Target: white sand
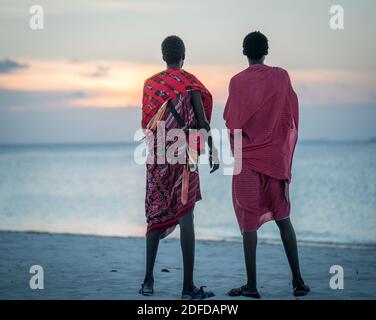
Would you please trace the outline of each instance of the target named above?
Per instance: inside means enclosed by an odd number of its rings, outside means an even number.
[[[0,232],[0,299],[146,299],[137,293],[144,276],[144,238],[121,238],[34,233]],[[376,249],[357,249],[325,247],[299,246],[303,276],[313,291],[305,299],[376,299]],[[208,290],[214,291],[217,299],[232,299],[225,294],[231,288],[244,283],[245,275],[241,243],[231,242],[197,241],[195,281],[197,285],[206,285]],[[260,244],[258,248],[258,282],[259,290],[264,299],[292,299],[289,269],[282,247],[278,245]],[[166,239],[161,242],[155,270],[155,290],[154,299],[179,299],[181,290],[182,264],[179,241],[175,239]],[[333,290],[329,288],[329,267],[334,264],[341,265],[345,271],[344,290]],[[44,290],[30,290],[29,285],[30,276],[29,271],[30,265],[41,265],[44,269]],[[161,268],[168,268],[170,272],[161,272]]]

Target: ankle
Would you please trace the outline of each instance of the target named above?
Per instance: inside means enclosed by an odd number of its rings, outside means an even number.
[[[148,285],[152,285],[154,283],[154,279],[153,275],[150,276],[146,275],[144,279],[144,283]]]
[[[183,287],[183,291],[193,291],[193,290],[195,287],[193,283],[191,283],[185,284],[184,282]]]
[[[304,282],[300,274],[298,276],[294,276],[292,282],[293,286],[299,286],[304,285]]]
[[[259,291],[257,289],[257,285],[255,283],[247,282],[246,286],[249,291],[255,292]]]

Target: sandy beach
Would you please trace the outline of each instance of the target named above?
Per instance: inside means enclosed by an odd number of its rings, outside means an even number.
[[[144,274],[144,238],[134,238],[106,237],[57,234],[14,232],[0,232],[0,299],[151,299],[139,295],[138,290]],[[307,283],[311,286],[312,292],[305,299],[376,299],[376,249],[321,247],[302,245],[300,249],[302,269]],[[237,242],[197,241],[196,252],[196,285],[206,285],[208,290],[214,291],[217,299],[234,299],[225,295],[229,288],[243,284],[245,274],[242,256],[242,245]],[[288,265],[281,245],[265,244],[261,243],[258,248],[258,287],[263,299],[295,299],[292,294]],[[171,238],[162,241],[156,263],[155,276],[155,290],[154,299],[180,299],[182,267],[179,240]],[[333,265],[341,265],[344,269],[344,290],[332,290],[329,286],[330,275],[329,268]],[[41,265],[44,271],[44,290],[30,290],[29,283],[31,276],[29,270],[32,265]]]

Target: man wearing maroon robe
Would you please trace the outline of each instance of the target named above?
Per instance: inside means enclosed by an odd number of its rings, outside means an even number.
[[[235,129],[242,129],[241,157],[235,152],[235,166],[239,172],[234,173],[232,185],[233,205],[243,238],[243,245],[248,279],[247,284],[229,291],[229,295],[234,296],[243,295],[256,298],[260,297],[256,284],[256,257],[257,231],[260,226],[267,221],[274,220],[278,225],[285,250],[292,272],[293,291],[295,296],[302,296],[308,293],[309,287],[304,284],[300,271],[298,254],[295,233],[289,217],[290,213],[289,185],[291,181],[291,172],[292,160],[298,135],[298,99],[292,87],[288,73],[282,68],[268,66],[264,64],[265,57],[268,53],[268,40],[261,32],[252,32],[246,36],[243,42],[243,54],[248,57],[249,67],[236,75],[231,79],[229,87],[229,95],[224,112],[224,119],[229,130],[232,150],[237,148],[233,134]]]

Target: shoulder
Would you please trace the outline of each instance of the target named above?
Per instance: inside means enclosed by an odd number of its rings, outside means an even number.
[[[188,76],[193,77],[197,79],[197,78],[193,73],[189,72],[185,69],[181,69],[179,70],[181,74]]]
[[[246,76],[248,72],[248,68],[246,69],[245,69],[239,72],[233,76],[232,77],[230,80],[230,82],[235,82],[241,80]]]
[[[230,78],[229,85],[230,90],[231,88],[231,87],[237,84],[243,82],[245,78],[246,78],[248,73],[248,69],[244,69],[236,74]]]
[[[292,86],[291,80],[289,75],[288,71],[281,67],[271,67],[271,71],[273,72],[273,78],[280,83],[284,83],[288,86]]]
[[[207,93],[210,94],[209,90],[206,87],[193,73],[191,73],[184,69],[181,69],[180,72],[187,81],[192,84],[198,87],[202,90],[203,90]]]
[[[165,71],[161,71],[149,77],[145,80],[145,84],[151,81],[156,81],[156,79],[162,75],[163,75],[163,72]]]
[[[161,71],[151,76],[144,81],[144,85],[143,86],[144,92],[151,92],[161,85],[162,84],[160,84],[163,77],[165,71]]]
[[[286,79],[287,80],[291,79],[290,78],[288,71],[281,67],[271,67],[272,71],[277,75],[282,78]]]
[[[184,69],[181,69],[180,72],[184,77],[192,80],[201,84],[201,81],[192,73],[191,73]]]

